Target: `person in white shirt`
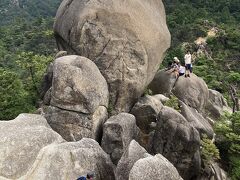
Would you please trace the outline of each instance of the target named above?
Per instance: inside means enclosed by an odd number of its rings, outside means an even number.
[[[186,72],[185,77],[190,77],[190,73],[192,73],[192,57],[190,51],[188,51],[186,55],[184,57],[185,62]]]
[[[178,65],[180,65],[179,68],[179,76],[183,76],[185,73],[185,67],[180,64]]]

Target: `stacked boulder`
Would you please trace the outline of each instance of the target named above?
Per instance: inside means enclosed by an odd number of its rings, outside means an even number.
[[[83,138],[81,141],[75,142],[67,142],[58,134],[50,128],[45,118],[40,115],[28,114],[21,114],[16,119],[9,121],[0,121],[0,179],[6,180],[15,179],[20,180],[41,179],[39,180],[54,179],[62,180],[71,179],[76,179],[80,176],[86,175],[90,171],[94,171],[96,180],[106,179],[109,180],[114,180],[114,167],[109,156],[104,152],[96,141],[92,139]]]
[[[164,71],[156,72],[170,43],[170,36],[166,23],[164,7],[161,0],[100,0],[63,0],[58,10],[54,27],[54,31],[59,50],[65,50],[58,53],[54,62],[49,66],[43,89],[43,116],[24,114],[9,122],[0,122],[0,179],[17,179],[21,180],[30,179],[74,179],[89,172],[94,171],[95,179],[118,180],[167,179],[171,180],[192,179],[197,178],[201,168],[200,145],[200,139],[203,134],[207,134],[209,138],[213,137],[213,128],[205,116],[207,106],[212,108],[213,116],[219,116],[221,109],[216,108],[218,104],[211,95],[204,81],[193,74],[190,78],[181,77],[176,81],[175,76]],[[179,110],[163,105],[170,99],[160,94],[169,95],[173,93],[179,99]],[[151,83],[149,87],[155,95],[142,96],[149,83]],[[224,102],[221,98],[221,108]]]
[[[109,96],[107,83],[95,64],[87,58],[73,55],[58,58],[54,61],[53,66],[52,87],[49,89],[50,93],[50,104],[48,104],[43,108],[45,117],[52,128],[57,132],[62,135],[62,137],[68,141],[77,141],[85,137],[91,137],[98,141],[101,139],[102,130],[102,126],[108,116],[107,109]],[[47,92],[45,96],[49,96]]]
[[[170,35],[166,23],[166,17],[164,7],[161,0],[140,0],[136,1],[128,0],[105,0],[101,1],[93,0],[88,1],[70,0],[64,0],[58,10],[54,27],[54,31],[57,42],[58,48],[66,51],[70,54],[77,54],[91,59],[97,66],[108,83],[110,96],[110,103],[113,108],[113,113],[128,112],[136,101],[140,97],[147,86],[152,80],[159,66],[163,59],[165,52],[170,45]]]

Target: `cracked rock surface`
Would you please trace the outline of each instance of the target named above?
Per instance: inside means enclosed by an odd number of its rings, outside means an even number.
[[[113,164],[112,163],[109,156],[103,151],[97,142],[92,139],[84,138],[80,141],[76,142],[68,142],[60,144],[52,144],[43,148],[40,152],[35,162],[32,167],[26,175],[18,180],[35,179],[43,180],[50,179],[65,180],[76,179],[80,176],[85,176],[89,171],[94,172],[95,177],[93,178],[96,180],[103,180],[101,179],[110,180],[114,180]]]
[[[45,118],[39,115],[29,114],[21,114],[13,120],[9,121],[0,121],[0,180],[5,178],[10,179],[16,179],[20,177],[26,173],[30,169],[34,162],[40,150],[44,147],[50,144],[53,144],[65,142],[60,135],[53,131],[48,124]]]
[[[167,27],[164,7],[161,0],[128,0],[124,1],[120,0],[85,0],[81,1],[77,0],[64,0],[58,10],[54,27],[55,35],[59,49],[68,51],[68,54],[77,54],[88,58],[94,61],[105,78],[109,86],[110,98],[110,102],[114,109],[113,113],[122,112],[128,112],[132,106],[142,94],[144,90],[153,78],[163,58],[164,53],[170,44],[170,34]]]
[[[107,82],[101,74],[97,66],[87,58],[75,55],[71,55],[58,58],[53,62],[53,76],[52,85],[50,93],[50,105],[43,108],[45,117],[52,128],[62,136],[66,141],[77,141],[85,137],[92,138],[100,142],[102,133],[102,126],[108,116],[108,112],[107,111],[109,95]]]

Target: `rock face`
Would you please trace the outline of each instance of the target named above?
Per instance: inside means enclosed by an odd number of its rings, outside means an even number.
[[[45,117],[52,128],[59,133],[62,137],[68,141],[77,141],[84,137],[90,137],[100,142],[102,133],[102,126],[108,116],[107,110],[109,95],[107,82],[101,74],[97,67],[93,62],[86,58],[74,55],[66,56],[56,59],[53,64],[53,75],[52,86],[45,95],[45,104],[50,101],[50,106],[44,107]]]
[[[147,151],[142,147],[134,140],[133,139],[126,150],[118,163],[116,170],[116,180],[125,180],[129,179],[129,175],[130,171],[132,168],[135,162],[140,159],[145,158],[145,156],[149,156],[147,155]]]
[[[190,78],[186,78],[182,76],[180,77],[176,80],[175,75],[172,73],[167,72],[163,70],[161,70],[155,75],[154,79],[148,87],[152,90],[153,94],[162,94],[169,95],[171,91],[175,96],[189,106],[196,109],[200,112],[204,112],[204,110],[208,102],[209,95],[208,88],[204,80],[198,77],[194,74],[192,73]]]
[[[68,111],[60,109],[56,107],[50,106],[46,107],[44,107],[45,116],[48,121],[49,125],[57,132],[66,140],[69,141],[76,141],[82,139],[83,137],[87,137],[92,138],[100,142],[102,134],[102,127],[104,123],[108,116],[107,110],[105,107],[101,106],[96,110],[94,114],[90,115],[81,113]]]
[[[175,82],[176,82],[176,78],[174,73],[168,72],[164,70],[161,70],[157,72],[152,82],[150,83],[149,88],[152,90],[153,94],[162,94],[169,95],[174,86]]]
[[[139,99],[139,100],[134,106],[131,111],[131,115],[132,113],[136,118],[136,123],[140,130],[140,132],[138,134],[138,141],[147,151],[151,153],[152,151],[152,141],[154,133],[154,125],[155,125],[157,121],[158,115],[163,106],[161,102],[154,97],[148,95]]]
[[[107,81],[109,86],[110,96],[110,101],[116,112],[128,112],[130,108],[136,101],[153,78],[163,58],[165,52],[170,45],[170,34],[166,25],[166,18],[163,4],[161,0],[124,0],[105,0],[101,1],[93,0],[86,1],[72,0],[64,0],[58,10],[54,27],[57,44],[59,49],[68,51],[68,54],[77,54],[88,58],[94,61]]]
[[[129,180],[143,180],[147,179],[156,180],[182,180],[182,179],[175,167],[165,158],[162,155],[158,154],[153,157],[149,157],[138,160],[134,165],[131,171],[130,170]]]
[[[103,134],[102,143],[101,145],[104,151],[110,154],[112,160],[114,164],[118,164],[117,163],[120,159],[123,153],[130,143],[134,137],[136,133],[136,121],[134,116],[130,114],[125,113],[121,113],[116,116],[113,116],[108,119],[103,126]]]
[[[162,103],[158,100],[151,96],[148,95],[141,98],[140,99],[134,106],[131,111],[131,115],[132,113],[136,118],[136,123],[139,128],[145,133],[149,133],[151,131],[151,127],[150,126],[152,122],[155,122],[156,124],[158,114],[162,108],[163,107]]]
[[[231,110],[229,110],[227,103],[222,94],[217,91],[209,89],[209,99],[207,107],[207,111],[209,112],[212,117],[217,119],[218,118],[224,113],[224,110],[230,111],[231,113]]]
[[[61,136],[52,130],[47,123],[46,119],[39,115],[27,114],[20,114],[17,118],[11,121],[0,121],[0,178],[16,179],[20,177],[26,173],[30,168],[33,164],[40,150],[44,147],[50,144],[54,144],[58,143],[65,142],[61,137]]]
[[[210,166],[206,166],[204,170],[203,174],[202,174],[195,179],[197,180],[204,180],[208,179],[215,180],[230,180],[230,179],[225,171],[220,167],[218,163],[214,162],[213,162],[208,165]]]
[[[182,101],[189,106],[196,109],[199,112],[204,112],[204,110],[208,102],[209,95],[208,88],[204,80],[198,77],[192,73],[190,78],[181,77],[179,78],[178,79],[173,90],[173,93]]]
[[[86,58],[78,56],[73,55],[71,56],[66,56],[59,58],[54,61],[53,68],[53,73],[52,94],[51,105],[67,110],[72,111],[79,112],[87,114],[94,113],[96,109],[100,106],[108,107],[108,87],[106,82],[104,78],[101,74],[97,67],[93,62]]]
[[[186,119],[189,123],[191,125],[197,129],[199,131],[200,135],[206,134],[209,138],[212,138],[214,133],[213,129],[211,125],[208,120],[204,118],[201,114],[196,111],[196,109],[194,109],[188,106],[184,103],[180,101],[180,105],[181,113]]]
[[[94,172],[95,176],[94,179],[99,180],[105,179],[108,180],[114,180],[114,174],[113,165],[111,161],[109,156],[103,151],[97,142],[91,139],[84,138],[80,141],[76,142],[71,142],[59,144],[54,144],[47,146],[41,150],[33,166],[27,174],[19,180],[34,179],[44,180],[49,179],[56,179],[60,180],[71,179],[76,179],[80,176],[84,176],[90,171]]]
[[[199,153],[200,143],[200,137],[198,132],[193,126],[189,125],[188,121],[179,113],[173,109],[168,107],[163,107],[159,114],[155,135],[154,134],[153,147],[154,153],[160,153],[170,161],[178,170],[181,176],[185,179],[191,179],[193,176],[198,174],[201,165],[201,161]]]

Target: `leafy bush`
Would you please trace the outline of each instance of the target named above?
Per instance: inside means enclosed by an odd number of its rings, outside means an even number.
[[[240,179],[240,172],[239,174],[240,164],[240,112],[236,112],[232,114],[225,114],[225,115],[221,117],[220,121],[216,124],[215,129],[218,137],[218,141],[217,145],[220,150],[222,158],[229,162],[229,171],[232,177],[232,179]]]
[[[211,140],[207,138],[207,135],[203,135],[203,137],[201,141],[201,155],[203,160],[206,165],[209,164],[214,161],[220,159],[219,152],[219,151],[215,145]]]
[[[23,112],[29,112],[34,110],[35,108],[32,101],[29,97],[29,93],[25,90],[22,82],[19,78],[17,74],[8,70],[4,70],[3,68],[0,68],[0,120],[7,120],[15,118],[17,115]]]
[[[174,95],[171,95],[169,100],[164,103],[164,105],[172,108],[180,112],[180,107],[178,98]]]

